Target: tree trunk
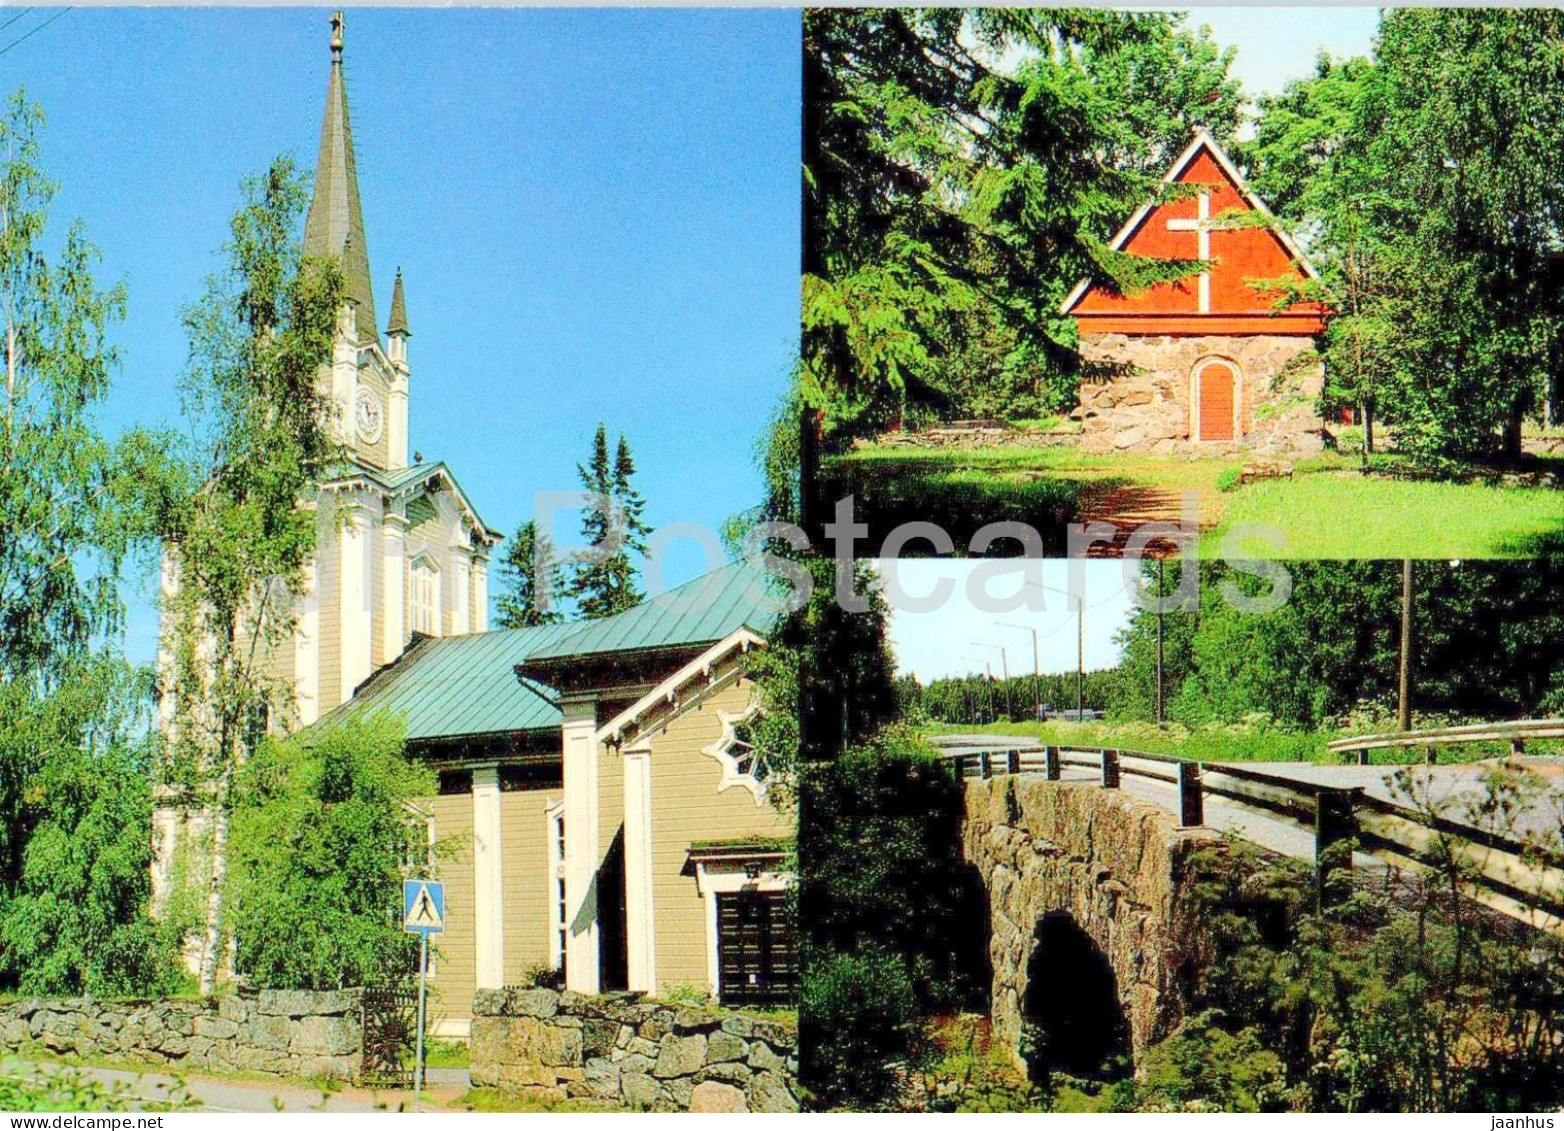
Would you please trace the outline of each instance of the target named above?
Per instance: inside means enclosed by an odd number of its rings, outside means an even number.
[[[199,970],[199,992],[204,995],[211,995],[215,990],[217,970],[221,948],[221,927],[226,871],[226,855],[229,825],[228,805],[226,797],[213,809],[212,861]]]
[[[1372,400],[1365,400],[1361,407],[1364,428],[1363,437],[1363,453],[1365,458],[1374,452],[1374,408]]]
[[[1502,444],[1502,455],[1505,460],[1512,462],[1518,461],[1523,454],[1522,441],[1522,431],[1524,414],[1520,406],[1512,406],[1503,431]]]

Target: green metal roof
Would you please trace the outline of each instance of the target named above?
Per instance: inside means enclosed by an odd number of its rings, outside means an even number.
[[[546,657],[555,668],[574,658],[615,651],[629,651],[714,643],[744,626],[763,636],[775,624],[782,603],[764,572],[737,563],[710,573],[613,617],[595,621],[506,630],[422,640],[391,665],[380,670],[351,700],[323,716],[310,730],[324,730],[386,710],[405,717],[408,741],[447,739],[486,734],[559,729],[562,720],[553,689],[532,679],[523,684],[515,668]]]
[[[764,636],[776,624],[783,602],[768,574],[745,563],[732,563],[611,617],[573,625],[574,631],[538,648],[527,657],[528,661],[548,660],[554,662],[608,652],[647,650],[717,642],[742,627]]]
[[[381,670],[349,701],[322,717],[314,726],[325,730],[384,710],[405,716],[408,740],[431,740],[482,734],[559,729],[561,712],[542,696],[553,699],[553,690],[533,683],[531,689],[520,682],[513,668],[540,647],[580,626],[568,624],[534,628],[514,629],[422,640],[394,664]]]

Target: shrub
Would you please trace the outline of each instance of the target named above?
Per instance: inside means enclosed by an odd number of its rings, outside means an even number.
[[[1227,468],[1221,472],[1216,481],[1216,488],[1222,492],[1232,492],[1240,486],[1241,472],[1240,468]]]
[[[827,952],[814,956],[802,992],[800,1045],[802,1078],[819,1107],[873,1109],[886,1107],[895,1095],[899,1080],[898,1066],[909,1052],[919,1000],[901,957],[886,948],[867,946],[853,953]]]
[[[423,822],[410,815],[410,803],[436,789],[430,773],[404,758],[401,722],[378,717],[342,726],[307,746],[297,741],[268,741],[245,768],[231,825],[229,902],[226,920],[237,945],[236,970],[254,985],[288,989],[323,989],[380,983],[417,969],[418,940],[401,930],[401,883],[409,864],[428,850]]]

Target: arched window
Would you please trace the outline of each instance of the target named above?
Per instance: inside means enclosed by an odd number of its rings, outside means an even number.
[[[438,566],[428,555],[420,555],[411,562],[409,569],[408,591],[409,601],[409,619],[411,630],[429,636],[440,636],[440,579]]]

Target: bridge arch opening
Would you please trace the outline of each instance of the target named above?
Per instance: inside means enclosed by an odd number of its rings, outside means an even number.
[[[1022,1003],[1023,1051],[1032,1081],[1045,1084],[1056,1071],[1085,1078],[1110,1074],[1116,1062],[1131,1055],[1129,1022],[1119,997],[1117,979],[1107,955],[1068,911],[1050,911],[1038,921],[1033,935],[1034,945],[1027,967],[1026,988]]]

